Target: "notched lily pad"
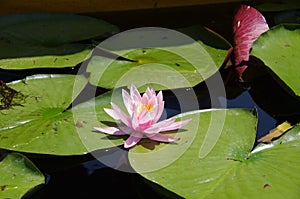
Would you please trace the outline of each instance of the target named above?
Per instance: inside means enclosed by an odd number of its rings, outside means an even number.
[[[102,42],[99,47],[107,50],[116,55],[114,57],[104,56],[94,56],[88,64],[87,71],[91,73],[91,84],[110,89],[117,87],[127,86],[132,83],[138,86],[144,85],[144,89],[148,86],[158,90],[170,89],[194,86],[216,73],[220,67],[227,50],[221,49],[215,49],[199,40],[195,40],[187,35],[174,30],[158,28],[142,28],[123,32],[112,37]],[[219,40],[225,45],[223,39],[213,34],[206,31],[206,35],[210,35],[209,40],[213,37],[217,40]],[[205,30],[199,29],[199,34]],[[200,39],[193,32],[196,39]]]
[[[2,16],[0,18],[0,36],[2,39],[7,38],[5,39],[19,40],[26,41],[30,43],[35,43],[51,45],[76,42],[89,39],[105,35],[113,34],[118,32],[119,30],[116,26],[107,22],[103,20],[86,16],[74,14],[66,13],[27,13],[25,14],[17,14]]]
[[[300,59],[299,61],[300,53],[300,25],[293,24],[295,25],[281,25],[274,27],[259,37],[253,44],[252,50],[251,54],[262,60],[266,66],[276,74],[275,78],[277,78],[278,82],[282,84],[284,88],[298,96],[300,96],[300,80],[299,76],[300,70]]]
[[[45,183],[45,178],[43,175],[33,163],[23,155],[16,153],[9,153],[11,154],[6,154],[1,157],[0,166],[0,174],[1,178],[0,185],[0,198],[22,198],[24,195],[37,186]]]
[[[20,92],[17,91],[13,89],[8,86],[1,80],[0,81],[0,110],[7,109],[8,109],[14,106],[23,106],[22,103],[24,103],[26,96]]]
[[[103,95],[74,107],[67,109],[83,89],[89,80],[85,76],[65,75],[34,75],[20,81],[13,82],[7,85],[17,91],[21,91],[26,97],[25,102],[20,106],[14,106],[11,108],[0,111],[0,148],[16,151],[35,153],[61,155],[69,155],[84,154],[97,149],[107,148],[121,144],[123,140],[117,140],[109,141],[105,135],[93,132],[93,126],[98,126],[98,118],[109,121],[108,116],[104,113],[103,108],[110,105],[111,93]]]
[[[16,69],[16,70],[32,68],[48,68],[52,67],[56,68],[67,67],[72,67],[82,62],[87,59],[93,47],[91,42],[76,43],[85,40],[89,40],[93,38],[116,33],[118,29],[117,27],[102,20],[90,17],[72,14],[38,13],[32,13],[28,14],[21,14],[9,15],[0,17],[0,68],[5,69]]]
[[[278,199],[283,198],[297,198],[300,193],[299,187],[300,183],[299,167],[300,161],[298,155],[300,151],[300,127],[298,125],[291,129],[279,139],[270,144],[261,144],[251,151],[254,143],[256,134],[255,130],[257,119],[251,112],[241,109],[228,109],[225,122],[220,137],[216,138],[217,142],[210,153],[203,158],[199,158],[199,151],[204,140],[209,124],[209,120],[210,116],[213,111],[207,111],[206,113],[197,113],[183,117],[183,119],[196,117],[200,114],[199,127],[196,135],[191,144],[178,159],[168,166],[149,172],[143,173],[143,167],[145,162],[151,167],[158,165],[161,161],[152,161],[145,155],[141,158],[134,154],[140,152],[141,148],[136,147],[129,151],[129,159],[134,169],[149,181],[151,181],[151,186],[164,195],[168,196],[173,195],[180,196],[184,198],[238,198],[274,198]],[[153,153],[162,160],[171,156],[176,152],[175,147],[179,148],[183,146],[181,142],[174,146],[170,145],[164,146],[166,152],[157,150],[149,153]],[[191,131],[195,130],[196,124],[191,123],[186,126],[187,131],[180,135],[183,141],[189,138]]]

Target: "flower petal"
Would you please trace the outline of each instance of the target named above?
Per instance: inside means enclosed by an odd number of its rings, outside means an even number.
[[[115,113],[115,115],[117,115],[118,116],[120,121],[124,123],[126,126],[131,127],[131,122],[130,117],[125,114],[117,105],[112,102],[111,103],[112,107]]]
[[[132,115],[132,113],[133,107],[131,102],[131,98],[129,94],[126,90],[122,89],[122,92],[123,102],[130,116]]]
[[[111,117],[116,120],[120,120],[120,118],[118,114],[116,114],[116,112],[112,109],[104,108],[104,111]]]
[[[137,115],[139,115],[135,112],[133,112],[131,119],[131,128],[137,131],[141,130],[139,128],[139,121]]]
[[[164,120],[160,122],[154,124],[150,127],[148,129],[144,130],[144,133],[148,136],[159,133],[160,132],[175,130],[180,128],[185,125],[191,121],[191,119],[186,120],[177,122],[174,121],[177,119],[173,118],[169,118],[171,119]]]
[[[190,119],[186,120],[180,121],[179,122],[175,122],[167,126],[165,124],[165,126],[160,128],[161,131],[169,131],[173,130],[178,129],[187,124],[192,120]]]
[[[269,29],[268,25],[263,15],[259,11],[252,7],[245,5],[241,5],[236,12],[234,17],[233,24],[233,35],[234,45],[233,49],[234,53],[234,62],[235,66],[239,65],[243,61],[248,61],[251,47],[253,42],[263,33]],[[237,67],[236,70],[239,76],[243,73],[247,66],[243,65],[244,66]]]
[[[126,126],[118,126],[119,130],[123,132],[128,135],[129,135],[135,131],[131,128]]]
[[[154,135],[149,137],[149,139],[154,140],[161,142],[171,142],[175,141],[180,139],[179,138],[174,136],[170,136],[158,133],[159,134]]]
[[[158,93],[156,98],[157,98],[158,103],[163,101],[162,91],[158,91],[160,92]]]
[[[149,100],[154,97],[156,98],[156,94],[154,90],[155,89],[150,89],[149,86],[146,90],[146,91],[143,96],[146,96],[148,100]]]
[[[141,96],[139,92],[135,86],[133,85],[131,85],[130,93],[132,102],[130,103],[140,104],[141,100]]]
[[[118,128],[114,127],[92,127],[96,130],[107,134],[114,135],[125,135],[126,133],[122,131]]]
[[[153,117],[154,117],[152,112],[148,112],[147,110],[144,110],[140,113],[139,118],[139,122],[140,126],[146,124],[148,124],[148,126],[144,126],[147,128],[150,127],[153,123]]]
[[[155,111],[155,117],[153,118],[153,122],[155,123],[160,119],[162,114],[164,110],[164,101],[158,103],[153,111]]]
[[[162,131],[162,130],[160,129],[165,128],[171,125],[175,122],[176,119],[174,118],[169,118],[171,119],[164,120],[158,123],[153,124],[153,125],[145,130],[144,131],[145,134],[149,134],[146,136],[153,134],[151,135],[156,134]]]
[[[135,132],[131,134],[127,140],[126,140],[124,144],[124,148],[129,148],[135,145],[141,140],[143,136],[140,134]]]

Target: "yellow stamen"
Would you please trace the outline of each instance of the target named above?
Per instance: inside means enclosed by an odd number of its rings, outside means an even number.
[[[141,103],[138,107],[138,111],[137,109],[138,115],[139,115],[143,109],[144,105],[142,104]]]
[[[149,113],[152,109],[153,105],[151,104],[147,104],[146,107],[146,109]]]
[[[150,112],[152,110],[153,106],[153,104],[141,104],[138,106],[138,110],[137,108],[138,116],[145,108],[146,110],[146,111]]]

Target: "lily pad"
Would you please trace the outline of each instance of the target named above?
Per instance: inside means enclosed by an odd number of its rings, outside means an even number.
[[[300,176],[298,173],[300,161],[298,157],[300,150],[300,127],[298,126],[287,132],[282,138],[271,144],[262,144],[258,146],[252,151],[253,144],[255,141],[255,130],[257,119],[249,110],[241,109],[228,109],[226,112],[226,120],[220,138],[215,138],[217,142],[213,149],[206,157],[200,158],[199,152],[209,125],[211,114],[215,111],[200,112],[184,116],[182,119],[199,117],[200,114],[199,127],[196,136],[191,142],[191,146],[178,159],[168,166],[156,171],[144,173],[143,164],[149,164],[149,167],[159,164],[161,160],[168,158],[167,153],[163,154],[158,150],[155,149],[156,155],[155,159],[148,158],[147,153],[154,153],[154,151],[147,151],[142,160],[135,154],[140,154],[143,149],[139,146],[129,152],[129,160],[135,170],[148,180],[149,184],[159,191],[162,194],[172,198],[179,196],[186,198],[263,198],[297,198],[299,195]],[[190,139],[189,135],[195,128],[198,124],[192,123],[186,126],[187,131],[180,134],[181,139],[177,145],[162,145],[171,156],[177,148],[182,148],[185,142]],[[217,110],[220,112],[226,111],[224,110]]]
[[[51,45],[76,42],[89,39],[118,32],[119,30],[116,26],[109,23],[103,20],[86,16],[66,13],[30,13],[26,14],[17,14],[2,16],[0,18],[0,30],[1,39],[14,39],[35,43]]]
[[[251,54],[262,60],[267,67],[272,70],[281,81],[287,86],[288,90],[292,90],[293,94],[300,96],[300,80],[299,76],[300,70],[300,59],[299,61],[300,53],[300,25],[287,26],[283,25],[280,25],[273,28],[260,36],[253,44],[252,50]]]
[[[105,135],[93,132],[93,126],[98,125],[98,118],[106,121],[110,120],[103,110],[104,107],[110,107],[111,93],[103,95],[74,107],[67,109],[82,90],[87,83],[88,79],[83,76],[67,75],[38,75],[29,77],[24,80],[11,83],[7,85],[19,93],[19,98],[15,104],[6,109],[1,111],[0,116],[1,123],[0,126],[0,148],[16,151],[45,154],[64,155],[69,155],[84,154],[93,150],[107,148],[121,144],[123,140],[116,140],[108,141]]]
[[[0,40],[0,68],[5,69],[13,70],[17,70],[37,68],[56,68],[73,67],[82,62],[88,58],[92,50],[92,46],[84,44],[66,44],[55,46],[46,46],[38,45],[27,43],[21,43],[17,41],[16,43],[10,43],[8,44]]]
[[[207,45],[199,40],[197,41],[182,33],[174,30],[158,28],[139,28],[117,34],[102,42],[98,47],[105,49],[115,54],[115,56],[94,56],[88,64],[87,71],[92,73],[90,82],[94,85],[110,89],[117,87],[127,86],[132,83],[138,86],[143,85],[145,89],[148,86],[158,90],[171,89],[194,86],[216,73],[221,65],[221,59],[225,56],[228,49],[218,49],[212,50],[213,47]],[[209,38],[213,37],[217,40],[225,41],[211,33]],[[204,31],[199,28],[199,34]],[[119,59],[115,58],[119,56]]]
[[[22,69],[35,68],[58,67],[72,67],[88,58],[89,54],[93,48],[92,44],[88,44],[87,42],[80,44],[75,42],[91,39],[97,37],[106,36],[118,32],[118,28],[115,26],[105,21],[98,19],[80,15],[70,14],[31,13],[29,14],[21,14],[9,15],[0,17],[0,67],[3,69]]]
[[[31,190],[37,186],[45,183],[45,178],[43,175],[33,163],[23,155],[16,153],[12,153],[8,154],[2,156],[0,164],[0,174],[1,178],[0,185],[0,198],[22,198],[27,192]]]
[[[201,25],[195,25],[187,27],[175,29],[178,31],[186,35],[203,44],[202,46],[206,49],[210,55],[212,55],[216,65],[218,66],[222,65],[222,64],[224,60],[224,54],[226,50],[226,52],[232,47],[229,41],[228,41],[223,37],[217,33],[210,29]]]

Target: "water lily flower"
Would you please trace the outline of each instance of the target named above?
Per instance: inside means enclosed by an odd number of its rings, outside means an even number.
[[[245,5],[241,5],[237,10],[234,17],[233,24],[233,35],[234,45],[233,49],[234,57],[234,63],[237,67],[242,61],[248,61],[249,59],[250,50],[254,41],[263,33],[270,29],[265,18],[259,11],[252,7]],[[240,77],[244,71],[247,67],[247,65],[243,65],[235,68]]]
[[[127,110],[128,114],[124,113],[117,105],[111,102],[112,109],[105,108],[104,111],[113,118],[122,123],[117,127],[94,127],[94,129],[107,134],[114,135],[129,135],[124,144],[124,148],[129,148],[135,145],[143,138],[147,138],[158,141],[163,142],[172,142],[177,140],[180,138],[173,136],[167,135],[162,132],[164,132],[178,129],[187,124],[192,120],[190,119],[176,122],[174,118],[159,121],[164,109],[164,105],[163,96],[161,90],[156,96],[155,90],[153,89],[147,88],[145,93],[141,96],[136,87],[133,84],[130,89],[130,95],[126,90],[122,89],[122,95],[124,104]]]

